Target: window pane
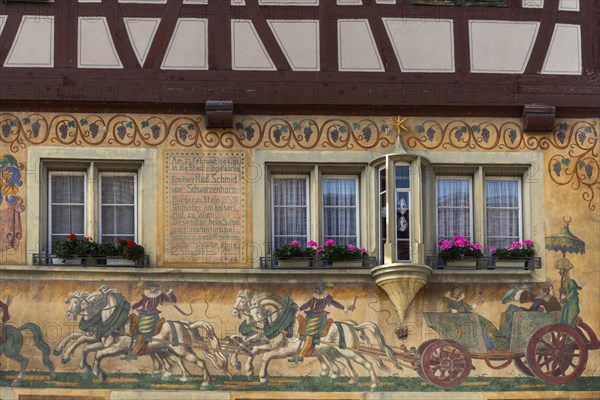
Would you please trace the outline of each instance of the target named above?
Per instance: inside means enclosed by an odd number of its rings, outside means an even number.
[[[449,207],[470,207],[470,179],[438,179],[437,184],[437,202],[438,206]]]
[[[397,239],[409,239],[411,227],[410,226],[410,219],[409,192],[396,192],[396,219]]]
[[[71,233],[78,235],[84,235],[84,206],[71,206],[55,205],[51,207],[52,218],[51,223],[51,234],[63,234],[67,235]]]
[[[324,208],[324,236],[326,240],[334,236],[357,236],[357,229],[356,208]],[[357,244],[355,242],[351,244]]]
[[[101,179],[102,183],[101,190],[102,188],[102,203],[111,204],[133,204],[135,197],[135,182],[136,180],[135,175],[127,176],[112,176],[103,174]]]
[[[308,233],[308,209],[307,200],[308,196],[307,183],[308,178],[282,178],[274,177],[272,186],[273,206],[272,220],[273,218],[273,244],[275,249],[286,243],[290,243],[293,240],[298,240],[302,246],[306,246]]]
[[[510,179],[490,178],[485,181],[486,197],[487,231],[487,247],[503,248],[509,245],[514,241],[521,241],[521,231],[520,186],[520,180]]]
[[[307,203],[307,178],[273,178],[273,206],[288,205],[300,205],[305,206]]]
[[[333,179],[329,178],[323,180],[323,206],[356,206],[357,202],[356,195],[356,179],[349,179],[339,178]]]
[[[403,241],[397,241],[397,259],[401,261],[408,261],[411,259],[410,256],[410,242],[406,240],[401,240]]]
[[[126,175],[112,175],[109,173],[102,173],[101,176],[100,216],[101,222],[101,238],[108,237],[110,242],[114,241],[117,237],[125,239],[128,238],[135,240],[136,229],[135,228],[135,217],[136,209],[135,205],[136,181],[136,174]]]
[[[116,207],[116,233],[119,234],[133,235],[135,232],[134,220],[135,222],[134,214],[135,210],[134,207],[126,206]]]
[[[278,208],[274,210],[274,235],[279,236],[283,235],[295,237],[296,236],[307,236],[307,212],[306,208]]]
[[[409,188],[410,186],[410,175],[409,177],[410,170],[409,166],[405,165],[398,165],[395,167],[395,171],[396,177],[395,175],[396,183],[396,188]]]
[[[436,187],[437,189],[437,240],[450,240],[457,236],[462,236],[471,239],[472,234],[471,221],[471,196],[470,179],[466,178],[438,178]]]
[[[84,175],[51,175],[51,203],[75,203],[84,204]]]
[[[324,240],[333,239],[338,244],[350,244],[357,245],[357,180],[354,178],[328,178],[323,180],[323,185],[322,189],[323,195],[323,228]]]
[[[103,206],[102,209],[101,221],[102,227],[102,234],[116,234],[115,227],[115,218],[116,210],[115,212],[116,206]]]

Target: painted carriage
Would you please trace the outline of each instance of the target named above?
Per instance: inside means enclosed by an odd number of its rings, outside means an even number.
[[[439,334],[441,338],[426,341],[419,346],[411,362],[422,379],[438,386],[449,387],[462,383],[475,368],[471,362],[476,359],[483,360],[491,369],[502,369],[513,363],[518,370],[527,376],[534,376],[547,383],[556,384],[569,383],[581,375],[585,369],[589,350],[600,349],[600,342],[591,327],[578,318],[573,327],[560,323],[560,312],[543,313],[519,311],[514,314],[511,334],[507,348],[502,350],[490,349],[489,342],[485,335],[479,315],[475,313],[462,313],[456,314],[437,312],[424,313],[427,325]]]

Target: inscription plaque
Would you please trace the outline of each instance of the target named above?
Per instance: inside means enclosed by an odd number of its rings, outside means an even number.
[[[224,264],[242,264],[247,262],[246,249],[246,197],[247,183],[245,178],[246,154],[238,152],[213,152],[200,153],[186,152],[167,152],[165,161],[166,173],[166,223],[165,257],[168,262]]]

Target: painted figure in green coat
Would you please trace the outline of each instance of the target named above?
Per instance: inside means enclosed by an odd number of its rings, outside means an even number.
[[[573,326],[580,312],[579,303],[579,290],[583,289],[577,284],[575,280],[571,279],[569,275],[570,268],[560,269],[560,273],[562,280],[560,291],[560,296],[562,305],[561,318],[561,322],[566,325]]]
[[[485,343],[488,350],[506,350],[509,346],[509,339],[501,335],[501,334],[491,321],[480,315],[478,317]],[[453,287],[445,296],[449,313],[466,313],[473,312],[478,307],[479,303],[471,304],[465,301],[463,290],[459,287]]]

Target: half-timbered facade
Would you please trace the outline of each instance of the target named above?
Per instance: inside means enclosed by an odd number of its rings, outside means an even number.
[[[487,398],[507,396],[529,398],[593,398],[598,395],[600,251],[600,143],[600,4],[592,0],[160,0],[8,1],[0,3],[0,292],[2,326],[0,341],[0,398],[128,399],[132,398],[215,399],[358,399],[430,397]]]

